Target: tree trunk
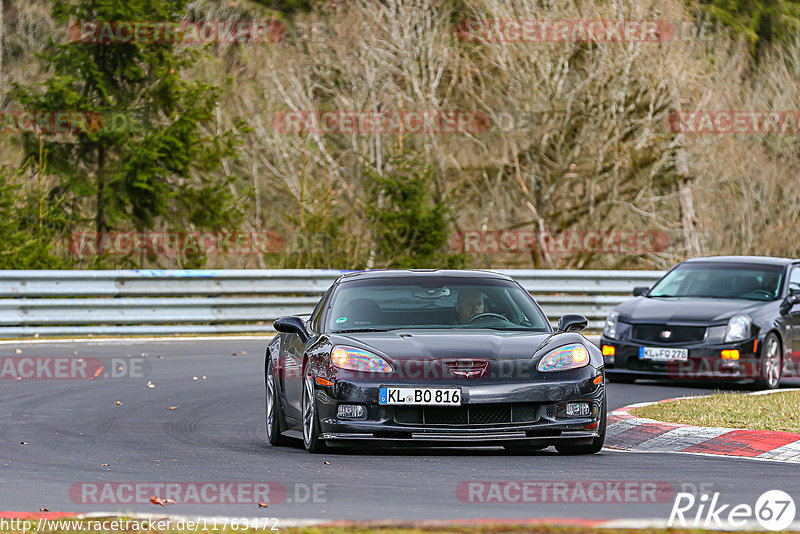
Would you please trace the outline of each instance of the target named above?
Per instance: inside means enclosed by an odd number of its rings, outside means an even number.
[[[3,38],[4,34],[3,29],[3,11],[4,5],[3,0],[0,0],[0,98],[4,95],[5,91],[3,77]]]
[[[373,230],[371,237],[368,256],[366,266],[367,269],[375,269],[376,253],[376,249],[377,245],[376,241],[377,237]],[[382,159],[382,148],[380,135],[375,135],[375,166],[379,175],[383,176]],[[382,190],[381,188],[379,191],[377,202],[379,209],[383,207],[384,200]]]
[[[679,131],[676,135],[675,164],[679,182],[679,195],[681,211],[681,226],[686,249],[686,257],[696,257],[701,255],[698,232],[696,226],[696,216],[693,202],[692,179],[689,168],[687,152],[684,146],[685,134]],[[675,112],[680,112],[681,106],[677,88],[673,87],[673,106]]]
[[[698,232],[696,226],[696,219],[693,201],[693,194],[691,186],[691,180],[687,178],[681,180],[679,193],[681,206],[682,218],[682,224],[684,239],[686,243],[687,253],[688,257],[696,257],[701,255]]]
[[[104,145],[98,148],[98,157],[96,175],[97,182],[96,209],[95,223],[97,235],[97,239],[100,239],[102,233],[107,231],[107,227],[105,211],[105,192],[106,188],[105,161],[106,158]]]

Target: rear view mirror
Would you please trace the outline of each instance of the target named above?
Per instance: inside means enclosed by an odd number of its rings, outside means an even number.
[[[304,343],[310,339],[310,335],[306,329],[302,318],[294,316],[287,316],[276,319],[273,325],[276,331],[283,333],[293,333],[298,335],[303,343]]]
[[[583,315],[571,314],[565,314],[559,319],[558,326],[558,332],[574,332],[583,330],[587,327],[588,323],[587,319]]]
[[[791,294],[786,297],[782,302],[779,310],[782,315],[786,315],[790,312],[794,305],[800,303],[800,294]]]
[[[451,292],[448,287],[442,287],[440,288],[416,288],[412,291],[412,295],[414,298],[425,299],[437,299],[446,297],[450,296]]]
[[[633,296],[646,296],[649,291],[649,287],[635,287],[633,290]]]

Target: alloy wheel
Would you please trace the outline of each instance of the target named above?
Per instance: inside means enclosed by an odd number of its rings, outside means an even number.
[[[310,446],[312,438],[315,415],[314,391],[313,383],[310,377],[307,377],[305,381],[303,403],[303,433],[304,443],[307,448]]]
[[[777,339],[773,337],[770,337],[767,343],[763,368],[765,379],[770,388],[774,388],[777,387],[780,377],[780,362],[779,345]]]
[[[275,402],[275,383],[272,365],[268,367],[267,381],[266,408],[267,424],[267,432],[268,438],[272,438],[272,430],[274,422]]]

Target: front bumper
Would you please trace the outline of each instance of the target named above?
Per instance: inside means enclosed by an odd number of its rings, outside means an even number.
[[[355,379],[335,380],[333,386],[316,386],[317,411],[319,415],[322,439],[333,441],[368,441],[422,444],[475,445],[514,441],[552,442],[564,439],[590,439],[598,437],[605,393],[600,370],[590,367],[566,373],[572,375],[570,379],[523,383],[515,382],[495,383],[466,380],[425,382],[399,381],[387,378],[385,382],[361,381]],[[463,404],[459,407],[427,407],[387,406],[378,404],[379,388],[383,385],[414,387],[460,387]],[[337,412],[339,404],[359,404],[366,407],[366,419],[356,420],[339,418]],[[586,416],[568,417],[565,409],[567,402],[589,402],[592,414]],[[490,412],[494,415],[494,420],[475,422],[476,417],[456,421],[466,413],[485,414]],[[435,412],[437,419],[433,424],[422,413],[424,409]],[[513,414],[522,412],[523,407],[526,415],[524,421],[515,419]],[[510,416],[503,419],[507,409]],[[414,410],[419,410],[420,415],[413,414]]]
[[[632,340],[614,340],[601,336],[600,346],[613,346],[615,355],[604,355],[605,368],[609,376],[625,376],[639,378],[672,379],[678,381],[707,380],[716,380],[737,382],[753,380],[761,375],[760,340],[755,337],[737,343],[708,343],[702,342],[670,345]],[[688,360],[665,362],[640,359],[640,347],[655,347],[682,348],[688,350]],[[739,350],[739,359],[722,359],[722,350]]]

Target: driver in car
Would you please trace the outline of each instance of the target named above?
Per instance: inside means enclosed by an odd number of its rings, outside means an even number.
[[[465,324],[474,317],[484,312],[484,296],[482,292],[475,288],[466,288],[459,292],[455,306],[458,317],[459,324]]]

